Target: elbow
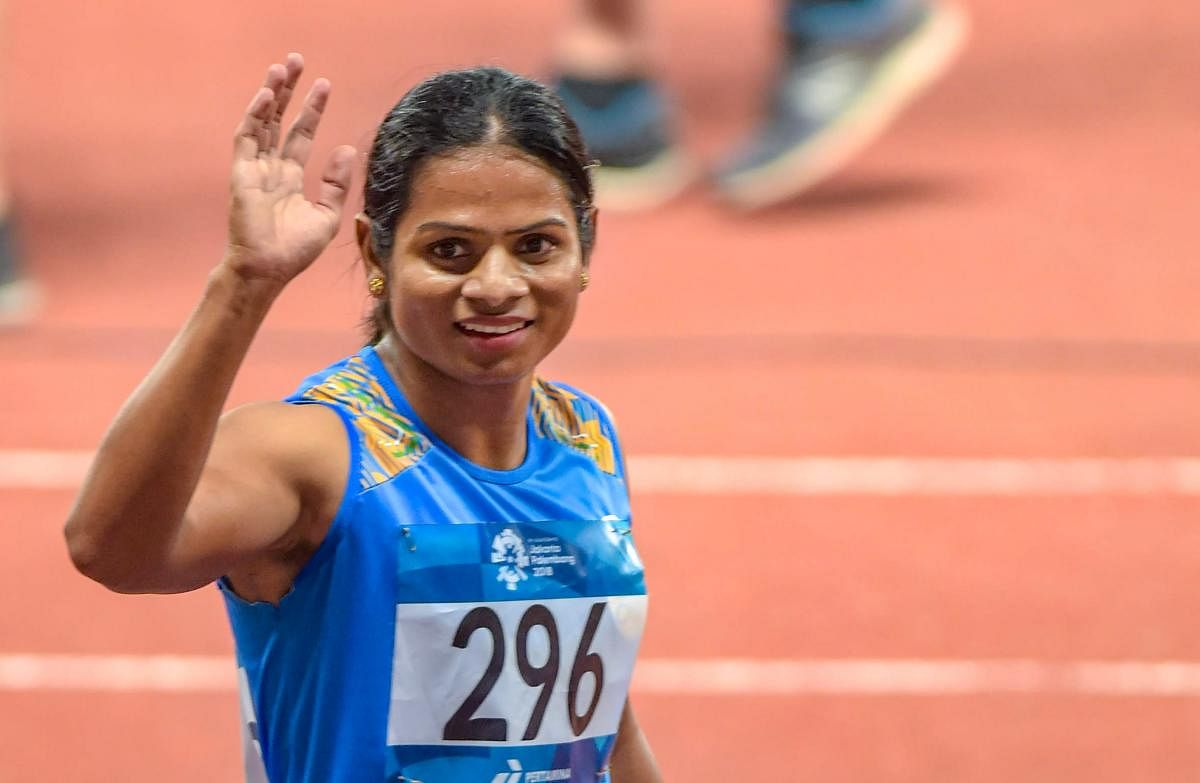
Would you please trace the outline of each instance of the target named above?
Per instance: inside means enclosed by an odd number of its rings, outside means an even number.
[[[123,558],[118,557],[93,533],[88,530],[72,518],[64,528],[64,535],[70,560],[79,573],[115,592],[125,593],[138,592],[131,583],[131,574],[122,565]]]
[[[77,571],[83,575],[108,587],[112,580],[111,568],[106,561],[104,549],[95,536],[82,529],[76,519],[70,519],[64,529],[64,535],[70,560]]]
[[[166,559],[157,551],[135,546],[129,547],[119,544],[73,517],[64,527],[64,535],[70,560],[79,573],[115,593],[128,594],[149,594],[174,593],[194,589],[208,582],[188,583],[183,587],[178,578],[173,578],[162,566]]]
[[[100,550],[93,535],[89,535],[83,522],[73,514],[64,525],[63,533],[69,556],[76,570],[88,577],[95,571],[96,565],[100,558]]]

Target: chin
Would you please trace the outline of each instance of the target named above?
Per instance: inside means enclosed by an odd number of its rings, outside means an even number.
[[[520,382],[528,379],[536,371],[536,365],[528,362],[520,362],[504,359],[492,365],[484,366],[477,365],[461,366],[457,368],[450,374],[461,382],[472,385],[502,385]]]

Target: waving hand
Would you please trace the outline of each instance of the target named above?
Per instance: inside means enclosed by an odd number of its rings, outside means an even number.
[[[304,67],[300,54],[289,54],[285,65],[274,64],[268,69],[265,81],[251,100],[235,134],[229,221],[229,247],[226,263],[247,279],[269,279],[283,284],[307,268],[330,242],[338,230],[351,178],[355,149],[345,145],[334,149],[324,167],[317,197],[310,201],[303,192],[304,176],[314,137],[330,94],[330,83],[324,79],[315,80],[299,112],[281,142],[281,121]]]

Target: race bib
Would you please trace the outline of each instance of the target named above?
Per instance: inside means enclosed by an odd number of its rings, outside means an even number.
[[[623,710],[646,617],[646,598],[640,561],[634,548],[626,520],[411,526],[401,534],[394,650],[387,738],[392,779],[433,781],[509,779],[519,771],[523,780],[602,780]]]
[[[487,744],[508,743],[555,744],[612,734],[617,730],[645,620],[646,596],[616,596],[469,604],[399,604],[388,738],[389,745]]]

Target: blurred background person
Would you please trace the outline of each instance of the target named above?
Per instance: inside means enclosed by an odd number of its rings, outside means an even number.
[[[32,315],[35,299],[33,284],[24,277],[19,263],[14,236],[10,197],[3,171],[0,169],[0,327],[17,325],[25,321]]]
[[[11,194],[9,188],[9,179],[3,155],[0,155],[0,327],[15,325],[24,322],[31,316],[36,304],[35,287],[23,275],[17,252],[11,208]],[[0,38],[7,31],[4,22],[4,7],[0,4]],[[0,144],[4,138],[4,115],[0,112]]]
[[[925,0],[782,0],[779,11],[779,31],[783,51],[757,127],[711,173],[724,199],[744,208],[764,207],[796,196],[825,179],[882,132],[894,115],[947,68],[965,37],[965,16],[956,6]],[[601,165],[597,173],[598,199],[603,206],[631,209],[650,207],[669,199],[695,178],[695,167],[677,142],[668,103],[651,68],[645,20],[647,0],[576,0],[572,18],[557,50],[557,90],[582,129],[591,153]]]

